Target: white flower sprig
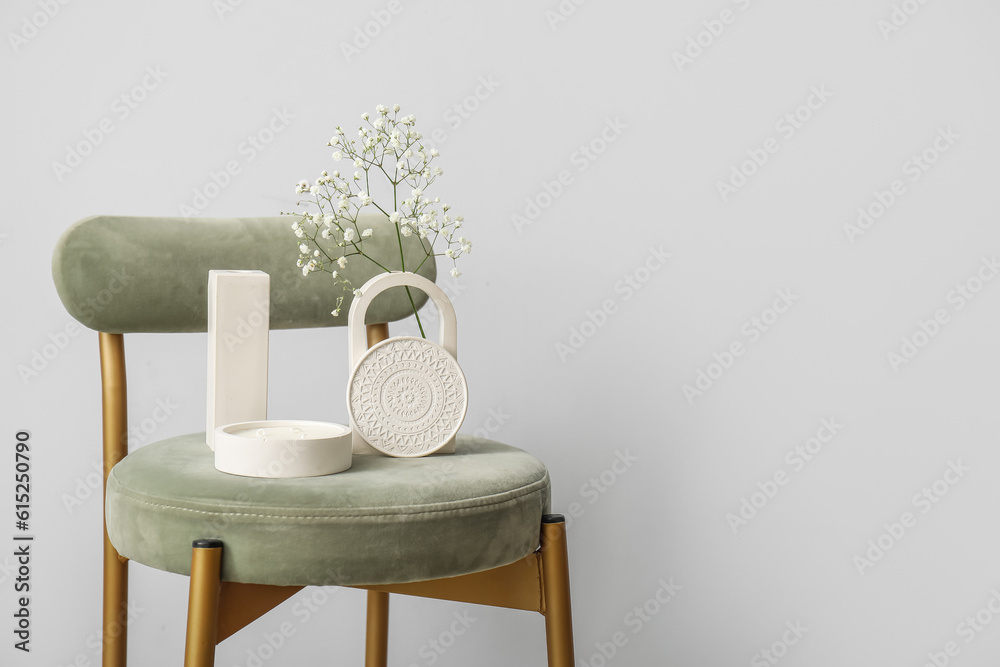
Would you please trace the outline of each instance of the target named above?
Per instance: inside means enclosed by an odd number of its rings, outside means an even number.
[[[401,269],[417,272],[431,256],[444,256],[452,260],[451,276],[461,275],[455,263],[460,256],[471,252],[472,243],[457,232],[463,227],[463,216],[452,215],[450,206],[426,194],[427,190],[444,171],[431,163],[439,156],[437,149],[424,149],[413,115],[399,116],[400,105],[389,108],[379,104],[373,119],[366,111],[361,117],[365,124],[358,128],[358,139],[348,139],[339,125],[327,145],[334,148],[333,159],[337,161],[351,161],[354,172],[343,176],[340,171],[324,172],[312,183],[302,179],[295,187],[296,194],[310,196],[299,202],[314,205],[316,212],[303,211],[290,214],[299,217],[291,226],[298,240],[300,254],[298,264],[304,276],[319,271],[331,273],[336,283],[346,290],[358,291],[341,272],[353,256],[364,256],[388,273],[388,268],[364,251],[364,241],[373,237],[373,229],[359,227],[358,218],[363,209],[373,206],[394,224],[400,250]],[[424,244],[425,256],[416,267],[406,268],[402,250],[402,238],[414,235],[429,242]],[[389,183],[391,201],[373,196],[372,191],[383,179]],[[340,295],[333,316],[339,315],[343,299]],[[439,239],[443,240],[443,251],[434,251]],[[423,336],[423,329],[414,304],[414,313]]]

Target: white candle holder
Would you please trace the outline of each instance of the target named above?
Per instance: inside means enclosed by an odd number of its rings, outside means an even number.
[[[327,422],[282,420],[266,420],[230,424],[218,427],[215,432],[215,467],[222,472],[243,476],[267,478],[285,478],[319,476],[342,472],[352,466],[352,452],[351,431],[347,426]]]

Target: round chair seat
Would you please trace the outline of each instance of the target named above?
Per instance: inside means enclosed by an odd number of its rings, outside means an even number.
[[[109,539],[122,556],[161,570],[189,575],[192,540],[214,537],[223,541],[222,580],[277,585],[353,585],[401,583],[462,575],[508,564],[528,555],[537,547],[541,518],[549,510],[550,482],[545,465],[524,451],[492,441],[458,435],[455,454],[410,459],[354,455],[352,469],[334,475],[287,479],[266,479],[235,476],[217,471],[203,433],[181,436],[142,447],[124,458],[110,473],[107,484],[106,517]]]

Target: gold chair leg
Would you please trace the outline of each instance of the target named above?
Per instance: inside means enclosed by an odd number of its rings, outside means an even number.
[[[127,455],[127,412],[124,343],[123,334],[110,334],[101,332],[99,336],[99,341],[102,387],[103,445],[103,472],[104,482],[101,499],[105,499],[108,474],[113,467]],[[103,578],[102,667],[126,667],[128,610],[127,606],[128,588],[128,561],[121,557],[109,540],[106,525],[104,527]]]
[[[563,515],[553,514],[542,516],[541,545],[541,563],[547,650],[549,667],[574,667],[574,655],[568,560],[568,553],[566,541],[565,520]]]
[[[126,667],[128,610],[127,605],[128,581],[128,561],[121,558],[110,542],[105,527],[104,546],[103,608],[102,667]]]
[[[389,593],[378,591],[368,591],[367,602],[366,647],[365,667],[387,667],[388,626],[389,616]]]
[[[389,593],[378,591],[368,591],[367,600],[366,643],[365,667],[387,667],[389,606]],[[380,341],[387,339],[389,335],[388,324],[384,323],[366,325],[366,337],[369,347]]]
[[[219,540],[205,539],[195,541],[192,546],[192,558],[184,667],[213,667],[215,654],[220,590],[221,586],[221,563],[223,543]]]

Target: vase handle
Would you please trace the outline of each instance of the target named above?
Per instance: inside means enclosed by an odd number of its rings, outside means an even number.
[[[349,330],[349,350],[352,369],[358,363],[368,348],[364,320],[368,308],[378,295],[389,288],[401,286],[415,287],[421,290],[434,302],[440,314],[439,337],[440,345],[457,359],[457,318],[453,305],[441,288],[432,281],[418,274],[410,272],[394,271],[377,275],[365,283],[361,288],[361,296],[355,297],[351,304],[348,316]]]

